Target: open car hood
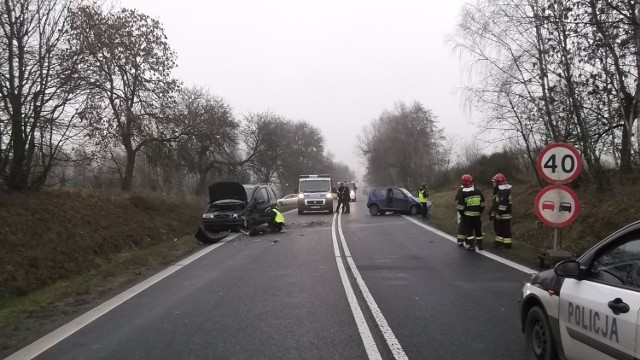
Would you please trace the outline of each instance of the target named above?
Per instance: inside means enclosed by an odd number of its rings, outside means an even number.
[[[217,201],[222,200],[236,200],[241,201],[246,204],[247,200],[247,195],[245,189],[243,185],[237,182],[217,182],[210,186],[209,187],[209,203],[211,204]]]

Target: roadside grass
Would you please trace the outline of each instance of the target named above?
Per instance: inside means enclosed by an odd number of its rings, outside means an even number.
[[[77,275],[58,282],[25,296],[0,301],[0,329],[16,322],[23,314],[42,315],[56,311],[56,304],[63,307],[70,298],[75,304],[90,303],[92,298],[99,297],[123,286],[143,279],[157,271],[173,263],[176,259],[184,257],[202,248],[194,240],[193,236],[187,235],[173,241],[159,244],[140,250],[121,253],[100,267],[87,273]]]

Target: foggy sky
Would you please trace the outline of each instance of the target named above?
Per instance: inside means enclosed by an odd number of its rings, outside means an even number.
[[[178,67],[174,74],[188,86],[202,86],[231,105],[239,118],[249,112],[271,111],[293,120],[305,120],[320,128],[326,140],[326,148],[334,154],[336,160],[345,163],[355,170],[359,180],[364,174],[364,169],[355,153],[356,137],[364,127],[400,100],[410,105],[415,99],[434,112],[447,136],[454,137],[459,141],[470,138],[474,130],[463,110],[457,89],[461,86],[462,73],[457,57],[445,40],[455,30],[460,10],[466,0],[412,0],[400,1],[360,0],[326,1],[284,0],[185,0],[179,1],[157,0],[120,0],[119,5],[136,9],[161,21],[171,46],[178,54]]]

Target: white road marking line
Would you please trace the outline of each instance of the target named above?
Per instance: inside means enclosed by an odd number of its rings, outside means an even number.
[[[510,260],[506,259],[494,254],[481,250],[476,251],[482,255],[491,259],[497,261],[513,268],[520,271],[530,274],[534,274],[540,272],[538,271],[516,263]],[[457,239],[454,237],[437,229],[427,225],[417,220],[403,214],[403,217],[419,226],[423,227],[423,228],[439,235],[444,238],[452,241],[457,243]]]
[[[200,251],[177,263],[108,300],[48,334],[9,356],[4,360],[17,360],[32,359],[63,340],[69,336],[126,301],[195,260],[219,247],[228,241],[240,235],[239,233],[230,236],[213,245],[208,246]]]
[[[361,291],[391,351],[396,360],[404,360],[408,358],[404,352],[402,347],[398,341],[370,292],[358,270],[352,258],[343,233],[341,223],[341,217],[338,217],[338,228],[341,241],[345,253],[346,259]]]
[[[342,261],[342,257],[340,253],[336,236],[336,220],[339,214],[335,213],[333,217],[332,225],[331,229],[332,233],[332,239],[334,248],[334,252],[342,283],[349,303],[364,346],[369,359],[381,359],[381,355],[376,345],[370,330],[365,319],[347,275],[346,270]]]

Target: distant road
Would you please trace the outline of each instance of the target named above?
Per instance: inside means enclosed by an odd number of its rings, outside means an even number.
[[[204,248],[203,252],[181,262],[13,355],[9,359],[257,359],[525,359],[525,344],[518,318],[518,299],[522,285],[529,277],[529,269],[458,248],[451,238],[429,230],[420,219],[396,215],[370,217],[363,201],[352,203],[350,214],[330,215],[325,213],[298,215],[294,212],[285,213],[288,228],[282,233],[251,237],[239,234],[223,243]]]

